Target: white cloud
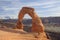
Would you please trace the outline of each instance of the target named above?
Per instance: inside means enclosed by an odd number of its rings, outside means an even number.
[[[0,16],[3,20],[6,16],[8,16],[11,18],[15,18],[13,19],[17,18],[18,15],[16,14],[12,15],[11,13],[10,15],[8,14],[4,15],[0,15]]]
[[[47,5],[40,7],[43,8],[51,8],[55,6],[54,4],[49,4],[51,5]]]
[[[40,11],[40,13],[51,12],[56,12],[60,11],[60,7],[53,7],[55,8],[50,8],[46,10],[37,10],[38,14]]]
[[[18,10],[20,8],[2,8],[7,11],[8,10]]]
[[[40,1],[34,2],[30,2],[24,3],[26,2],[23,3],[19,1],[15,1],[13,2],[12,0],[12,5],[15,7],[19,7],[20,8],[24,6],[26,6],[30,7],[37,6],[46,5],[48,6],[45,6],[45,8],[53,6],[54,5],[50,5],[52,4],[59,3],[60,1],[51,1],[39,2]]]
[[[24,5],[21,6],[39,6],[43,5],[54,4],[60,2],[60,1],[52,1],[48,2],[49,1],[45,2],[42,3],[40,2],[35,2],[27,3]]]
[[[46,12],[48,13],[49,12],[50,13],[51,12],[51,15],[45,15],[45,14],[42,14],[40,15],[38,14],[39,16],[60,16],[60,6],[57,6],[57,4],[56,3],[60,3],[60,0],[54,0],[52,1],[52,0],[51,1],[48,1],[47,0],[44,2],[43,0],[41,3],[40,0],[38,1],[37,2],[35,1],[35,2],[27,2],[26,3],[25,2],[24,3],[19,0],[2,0],[2,1],[7,1],[8,2],[8,1],[11,1],[11,3],[8,4],[8,5],[3,5],[3,6],[1,6],[4,9],[4,11],[8,11],[7,13],[8,13],[7,15],[5,15],[6,16],[9,14],[9,10],[10,12],[13,11],[15,14],[14,15],[15,15],[15,17],[17,17],[17,13],[19,13],[17,11],[19,11],[23,6],[34,7],[36,8],[37,7],[38,9],[36,10],[37,11],[37,13],[39,12],[39,13],[46,13]],[[44,8],[49,8],[47,10],[44,10]],[[12,16],[14,17],[11,13],[10,18]],[[39,8],[43,8],[41,11]],[[1,1],[1,0],[0,0]],[[32,0],[31,0],[32,1]],[[56,5],[55,4],[56,4]],[[10,7],[11,6],[11,7]],[[39,10],[38,10],[39,9]],[[4,15],[3,15],[4,16]],[[27,17],[27,16],[26,17]]]
[[[59,16],[60,18],[60,13],[53,13],[49,16]]]

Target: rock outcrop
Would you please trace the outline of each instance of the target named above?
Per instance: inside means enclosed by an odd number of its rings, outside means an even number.
[[[34,33],[38,33],[35,37],[40,39],[38,40],[42,39],[41,40],[47,40],[47,37],[44,31],[44,25],[43,25],[41,20],[38,16],[34,11],[34,8],[27,7],[23,7],[19,13],[18,18],[18,19],[17,23],[16,28],[21,29],[23,30],[23,26],[24,26],[22,22],[24,15],[27,14],[32,17],[32,26],[31,31]],[[46,39],[44,39],[44,38],[45,38]]]

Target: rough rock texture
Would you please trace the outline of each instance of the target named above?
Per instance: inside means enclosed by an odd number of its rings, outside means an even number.
[[[34,33],[28,33],[22,30],[18,29],[10,29],[0,28],[0,40],[43,40],[41,39],[46,40],[45,36],[43,39],[42,37],[44,36],[40,35],[40,38],[35,38],[33,34]]]
[[[23,30],[23,26],[24,26],[22,22],[24,15],[27,14],[32,17],[32,26],[31,31],[35,33],[39,33],[34,37],[39,38],[41,39],[39,40],[43,40],[43,39],[46,40],[47,40],[47,39],[46,35],[44,31],[44,27],[41,20],[38,16],[34,11],[34,8],[27,7],[23,7],[19,13],[18,18],[18,19],[17,23],[16,28],[21,29]],[[44,39],[44,38],[45,38],[46,39]]]

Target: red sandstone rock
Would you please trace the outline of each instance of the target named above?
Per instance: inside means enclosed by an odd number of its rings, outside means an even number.
[[[47,40],[47,39],[46,35],[44,31],[44,27],[41,20],[38,16],[34,11],[34,8],[27,7],[23,7],[19,13],[18,17],[18,21],[17,22],[16,28],[24,30],[23,29],[23,25],[22,21],[25,14],[27,14],[32,17],[32,30],[31,28],[32,32],[34,32],[38,33],[37,38],[39,35],[39,39],[40,38],[43,40],[44,37],[46,40]]]

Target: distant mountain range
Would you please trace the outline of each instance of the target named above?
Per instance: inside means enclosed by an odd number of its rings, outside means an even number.
[[[56,23],[60,24],[60,17],[41,17],[43,23]],[[18,20],[16,19],[5,19],[1,21],[5,22],[16,22]],[[24,19],[23,22],[25,24],[31,24],[32,23],[32,19]]]
[[[60,17],[41,17],[42,22],[45,24],[49,24],[56,25],[60,25]],[[29,25],[27,24],[32,24],[32,19],[28,19],[26,20],[27,19],[23,20],[23,23]]]

